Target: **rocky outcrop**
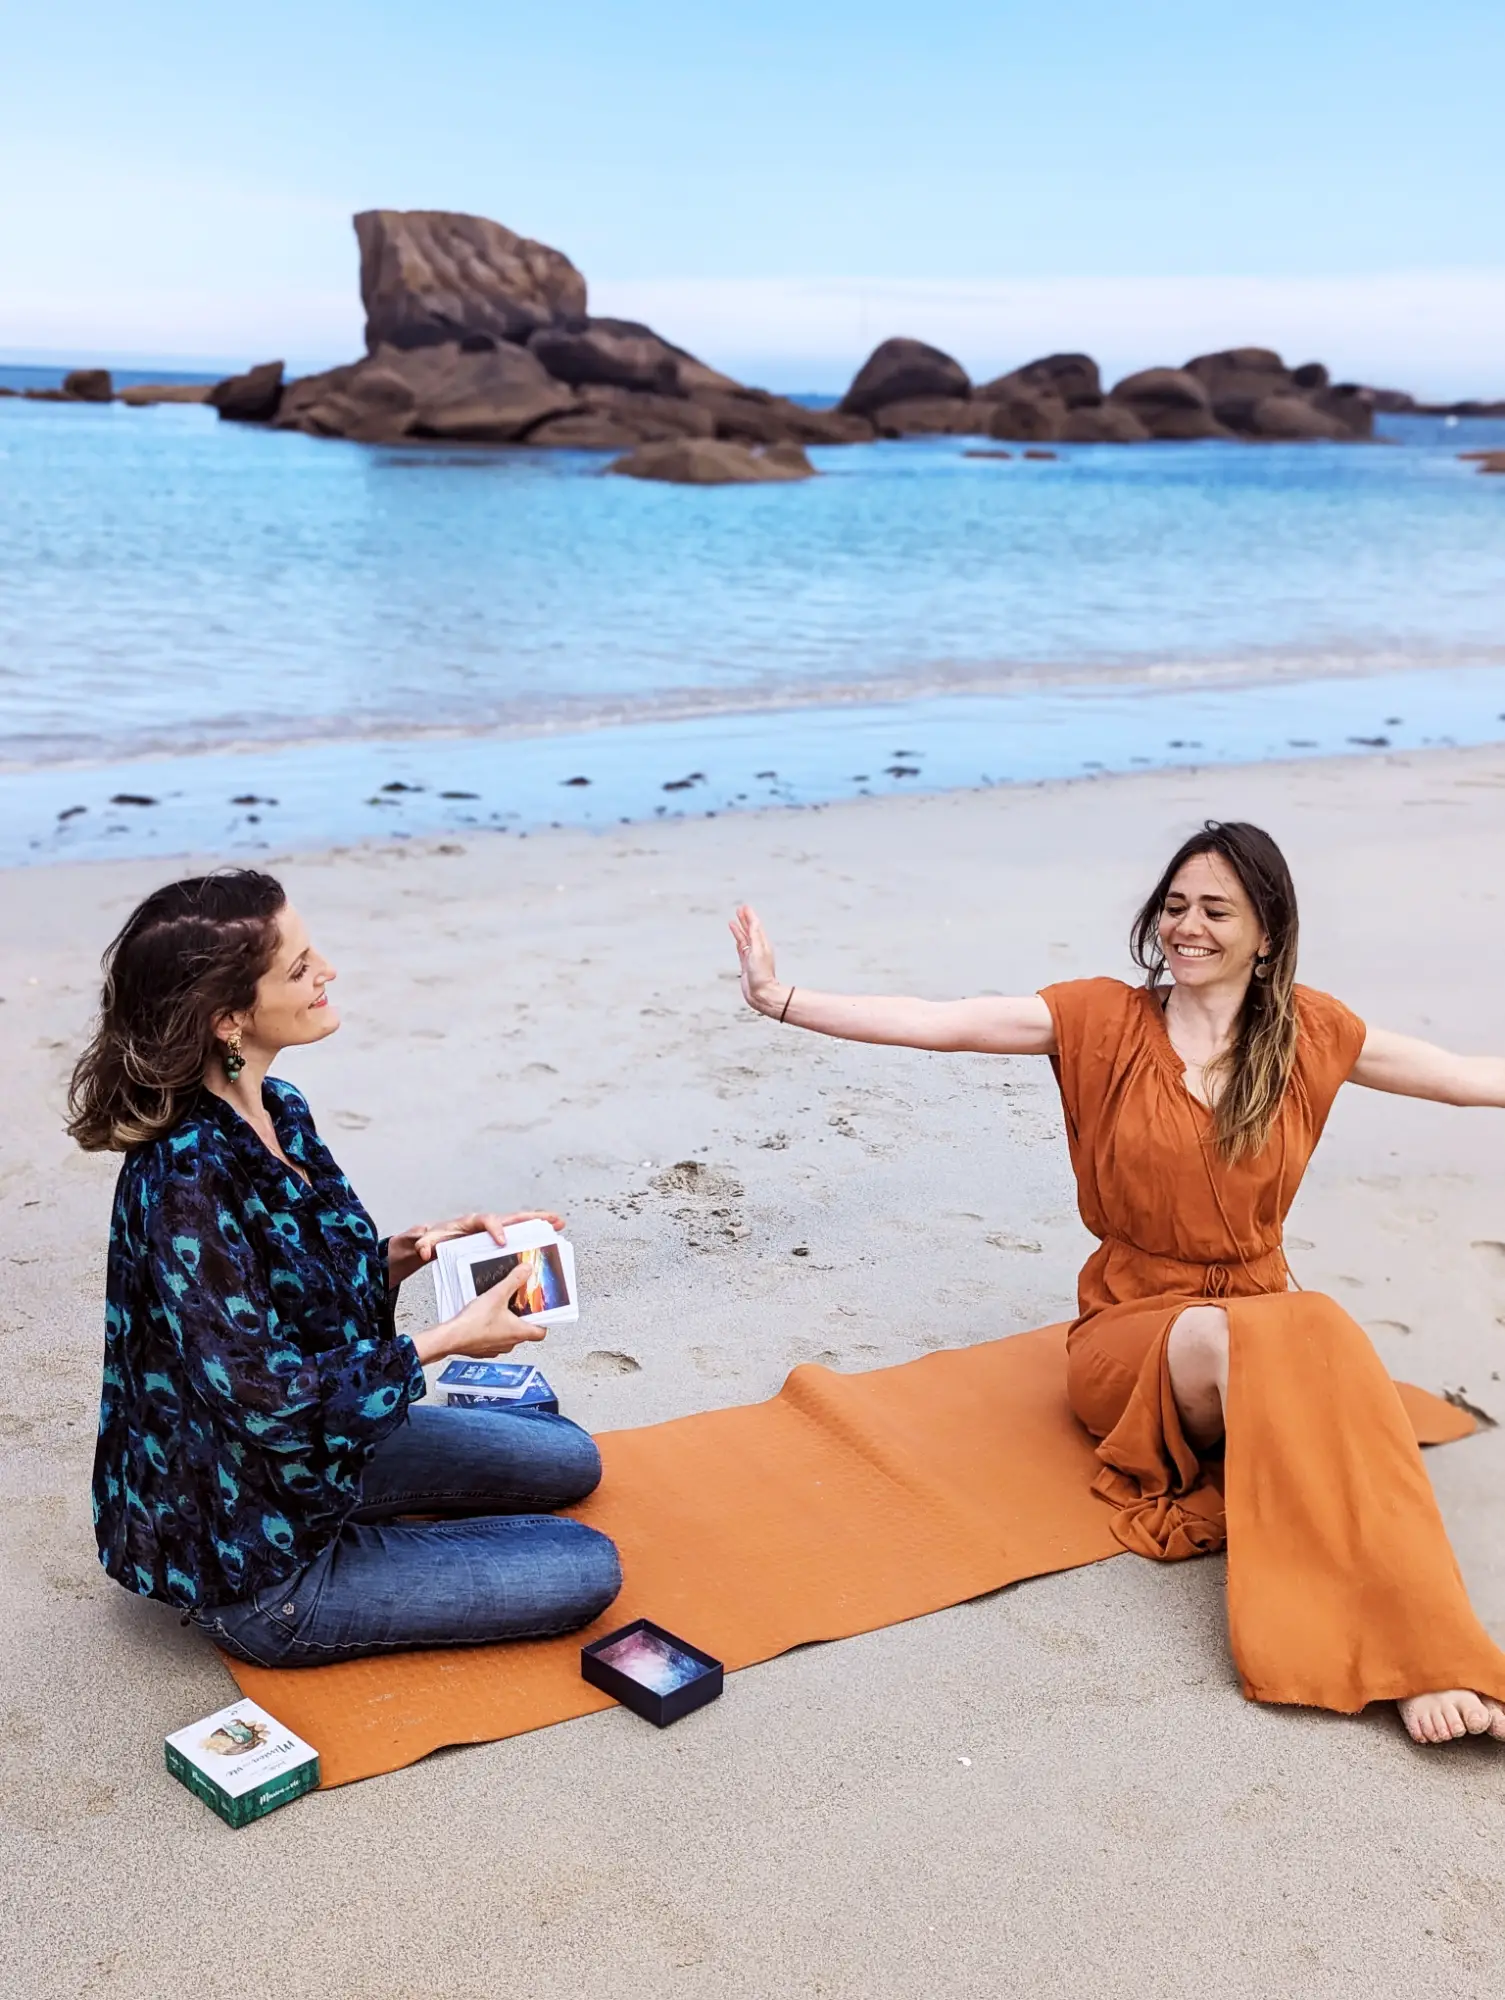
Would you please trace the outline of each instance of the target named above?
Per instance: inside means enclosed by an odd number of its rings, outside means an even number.
[[[969,376],[953,357],[925,343],[906,338],[892,338],[881,343],[862,366],[838,407],[842,414],[871,418],[888,406],[923,399],[966,399],[972,394]]]
[[[760,451],[722,439],[689,439],[675,442],[645,445],[607,467],[607,472],[640,479],[699,485],[786,482],[816,476],[801,446],[790,443],[777,444]]]
[[[217,409],[222,420],[246,422],[270,422],[277,416],[283,395],[284,363],[280,360],[259,365],[243,374],[226,378],[211,389],[206,400]]]
[[[821,410],[736,382],[641,323],[589,314],[586,279],[564,254],[484,218],[447,212],[373,210],[355,216],[368,332],[365,358],[286,384],[278,362],[217,384],[207,397],[224,418],[376,443],[428,438],[607,451],[715,441],[748,448],[857,442],[878,436],[975,435],[1026,442],[1121,443],[1151,438],[1367,436],[1379,393],[1332,382],[1320,362],[1288,370],[1274,351],[1247,347],[1197,357],[1183,369],[1155,368],[1129,376],[1105,396],[1097,362],[1080,351],[1048,354],[974,388],[957,359],[915,338],[886,339],[869,355],[837,408]]]
[[[113,384],[110,370],[98,368],[83,368],[70,371],[65,375],[62,387],[63,393],[68,399],[108,404],[113,399]]]
[[[367,311],[368,353],[363,359],[286,384],[272,366],[218,385],[210,397],[224,416],[379,444],[424,438],[608,451],[685,439],[718,439],[746,446],[848,442],[872,438],[875,427],[861,415],[816,409],[740,384],[640,323],[589,315],[584,278],[563,255],[482,218],[429,212],[374,211],[355,217],[362,255],[361,292]]]
[[[472,335],[508,342],[525,342],[531,333],[562,319],[586,314],[586,280],[564,254],[485,218],[446,212],[373,210],[356,215],[354,225],[361,253],[361,295],[365,309],[368,352],[385,345],[405,349],[463,341]]]
[[[1135,373],[1116,384],[1109,399],[1117,407],[1128,410],[1153,438],[1187,440],[1229,435],[1216,419],[1208,390],[1199,378],[1187,371],[1169,368],[1152,368]]]

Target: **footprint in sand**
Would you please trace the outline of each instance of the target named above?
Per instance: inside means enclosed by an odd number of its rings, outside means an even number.
[[[370,1115],[348,1110],[336,1110],[333,1115],[335,1124],[343,1130],[356,1131],[366,1129],[372,1123]]]
[[[1410,1334],[1412,1330],[1408,1324],[1392,1319],[1376,1319],[1367,1323],[1372,1331],[1382,1333],[1392,1333],[1405,1336]]]
[[[635,1358],[625,1353],[608,1350],[596,1350],[587,1354],[580,1366],[584,1373],[597,1377],[611,1377],[628,1375],[641,1371],[641,1363]]]
[[[984,1240],[989,1245],[1003,1250],[1037,1254],[1042,1253],[1042,1244],[1037,1240],[1020,1238],[1005,1232],[994,1232],[986,1235]]]
[[[1490,1267],[1498,1273],[1505,1267],[1505,1242],[1491,1239],[1474,1240],[1470,1246]]]

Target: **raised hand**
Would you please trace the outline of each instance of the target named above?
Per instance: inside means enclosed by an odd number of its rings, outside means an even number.
[[[388,1249],[388,1289],[395,1289],[432,1259],[439,1242],[486,1231],[500,1244],[507,1227],[535,1220],[547,1221],[556,1231],[565,1228],[564,1217],[551,1212],[528,1211],[509,1214],[475,1213],[440,1222],[415,1225],[390,1237]]]
[[[738,953],[742,991],[747,1004],[763,1014],[776,1013],[787,995],[787,989],[777,982],[773,950],[755,910],[745,904],[736,909],[729,925]]]

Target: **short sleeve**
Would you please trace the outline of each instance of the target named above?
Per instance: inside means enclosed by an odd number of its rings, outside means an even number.
[[[1137,990],[1116,979],[1101,977],[1055,984],[1038,991],[1051,1013],[1057,1050],[1051,1059],[1060,1091],[1071,1143],[1092,1126],[1125,1061],[1126,1045],[1135,1035],[1142,1020],[1142,1004]]]
[[[1329,994],[1300,986],[1295,988],[1299,1027],[1296,1063],[1313,1122],[1313,1142],[1320,1133],[1338,1091],[1349,1076],[1362,1051],[1367,1033],[1366,1024],[1346,1005]]]

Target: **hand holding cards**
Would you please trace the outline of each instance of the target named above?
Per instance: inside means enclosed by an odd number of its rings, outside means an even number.
[[[437,1318],[442,1322],[456,1317],[475,1299],[510,1278],[521,1267],[524,1272],[509,1310],[535,1328],[578,1320],[573,1248],[546,1221],[536,1220],[507,1227],[500,1245],[487,1231],[439,1243],[433,1261]]]

